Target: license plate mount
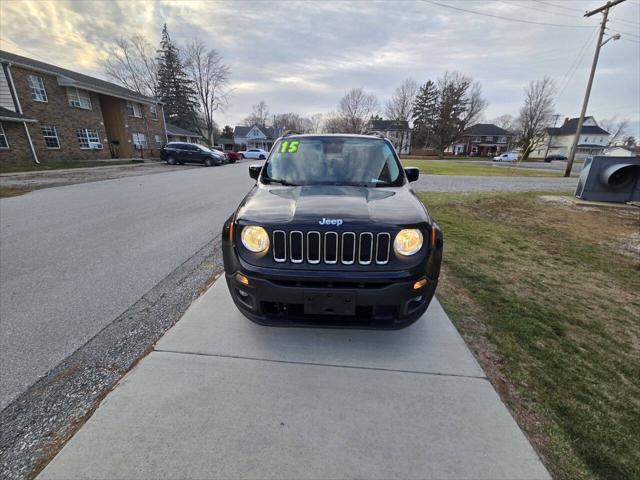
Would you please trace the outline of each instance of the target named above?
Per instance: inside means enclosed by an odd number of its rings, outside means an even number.
[[[356,297],[355,292],[337,292],[315,291],[310,290],[305,292],[304,307],[304,313],[311,315],[330,315],[351,316],[355,315],[355,304]]]

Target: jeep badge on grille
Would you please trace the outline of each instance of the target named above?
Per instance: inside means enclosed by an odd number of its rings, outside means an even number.
[[[343,220],[341,219],[322,218],[318,223],[321,225],[334,225],[339,226],[343,224]]]

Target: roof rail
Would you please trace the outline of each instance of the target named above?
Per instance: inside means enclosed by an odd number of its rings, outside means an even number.
[[[287,130],[289,131],[285,131],[281,136],[282,137],[287,137],[293,135],[300,135],[300,132],[299,132],[292,130]]]
[[[365,131],[363,134],[363,135],[376,136],[380,138],[386,138],[384,134],[382,132],[373,130],[369,130],[371,131]]]

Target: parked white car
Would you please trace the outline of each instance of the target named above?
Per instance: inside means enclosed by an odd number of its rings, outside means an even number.
[[[517,153],[513,153],[511,152],[509,153],[505,153],[497,156],[493,158],[493,161],[500,162],[513,162],[517,161],[518,157]]]
[[[262,149],[255,148],[253,149],[249,149],[245,151],[240,151],[239,154],[240,154],[242,158],[253,159],[259,159],[263,160],[267,158],[268,154],[268,152]]]

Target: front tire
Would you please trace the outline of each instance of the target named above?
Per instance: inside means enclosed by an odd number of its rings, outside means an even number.
[[[167,164],[170,165],[175,165],[177,164],[176,159],[171,156],[169,156],[166,161]]]
[[[208,158],[207,158],[204,163],[206,167],[212,167],[214,164],[212,159]]]
[[[265,160],[266,157],[264,155],[260,155],[259,158],[261,160]]]

